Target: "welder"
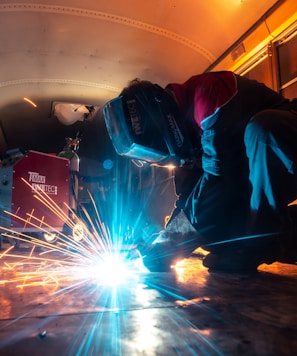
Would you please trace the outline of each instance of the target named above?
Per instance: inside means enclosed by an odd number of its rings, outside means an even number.
[[[279,93],[258,82],[228,71],[222,71],[195,75],[182,84],[172,83],[163,88],[149,81],[136,79],[131,81],[119,96],[107,103],[103,110],[108,133],[118,154],[159,166],[175,165],[175,187],[178,198],[170,220],[153,244],[139,247],[145,264],[150,271],[169,271],[172,264],[188,256],[199,247],[209,252],[202,262],[211,271],[242,272],[254,272],[260,264],[276,262],[297,263],[297,217],[294,202],[297,198],[297,99],[286,99]]]

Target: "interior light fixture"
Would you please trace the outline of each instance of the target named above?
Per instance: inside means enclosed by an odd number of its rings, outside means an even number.
[[[67,125],[71,125],[78,121],[92,120],[97,113],[100,107],[93,105],[88,105],[79,103],[57,102],[53,102],[52,109],[53,116],[55,116],[62,124]]]

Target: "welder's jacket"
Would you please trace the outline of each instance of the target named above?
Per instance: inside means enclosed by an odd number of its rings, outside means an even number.
[[[267,160],[265,147],[259,150],[254,146],[252,154],[258,159],[247,158],[246,126],[260,113],[264,113],[265,118],[273,127],[274,121],[270,122],[269,109],[276,110],[278,116],[275,127],[283,129],[284,137],[275,137],[287,145],[286,135],[291,132],[288,144],[288,151],[297,153],[296,145],[297,139],[297,100],[290,101],[261,83],[239,76],[227,71],[212,72],[194,76],[182,84],[171,83],[165,88],[173,92],[181,112],[181,117],[186,123],[193,146],[202,145],[202,169],[195,169],[181,168],[176,170],[175,181],[176,192],[179,198],[176,203],[177,211],[184,209],[190,221],[197,230],[206,235],[221,239],[223,233],[226,237],[245,233],[236,228],[245,224],[245,219],[249,209],[251,196],[255,203],[253,209],[274,210],[278,203],[274,198],[279,196],[277,189],[282,184],[287,185],[285,174],[280,178],[274,178],[275,172],[280,172],[281,167],[297,166],[297,157],[291,158],[281,150],[272,154],[269,159],[270,169],[266,169]],[[268,187],[274,193],[269,197],[262,187]],[[250,173],[264,170],[264,174],[257,177]],[[232,222],[238,225],[233,231],[227,231]],[[294,178],[291,183],[296,193],[297,188]],[[282,204],[283,209],[288,205],[284,198]],[[249,129],[249,135],[253,138],[253,133]],[[291,172],[293,176],[297,177],[297,172]],[[271,220],[271,215],[267,214],[267,219]],[[288,125],[280,124],[291,121]],[[276,180],[284,179],[283,183]],[[290,117],[286,120],[287,112]]]
[[[248,121],[258,112],[267,109],[285,107],[289,105],[288,100],[283,98],[281,95],[265,86],[264,84],[236,75],[232,72],[227,71],[213,72],[193,76],[182,84],[169,84],[166,88],[173,91],[179,107],[181,111],[181,116],[186,123],[191,134],[195,125],[202,129],[202,136],[195,139],[202,141],[203,153],[203,170],[215,175],[220,175],[223,168],[221,160],[227,158],[228,153],[235,154],[232,149],[239,139],[243,142],[243,136],[244,129]],[[242,158],[232,157],[232,161]],[[231,141],[235,139],[232,146],[230,146]],[[195,140],[192,136],[192,141]]]

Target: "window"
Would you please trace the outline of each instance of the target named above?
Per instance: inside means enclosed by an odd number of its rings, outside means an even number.
[[[277,46],[277,50],[279,69],[279,78],[280,90],[286,98],[292,98],[297,97],[297,30],[292,34],[287,36],[283,39],[278,42]]]
[[[244,75],[246,77],[250,79],[253,79],[265,84],[267,86],[273,89],[273,83],[272,79],[271,68],[270,58],[267,54],[264,58],[265,59],[262,58],[255,63]]]

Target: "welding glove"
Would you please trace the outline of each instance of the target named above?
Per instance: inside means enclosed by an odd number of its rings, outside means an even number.
[[[183,211],[180,211],[178,215],[175,216],[166,227],[166,229],[160,232],[160,233],[154,242],[150,245],[141,245],[137,247],[142,256],[144,265],[152,272],[165,272],[171,270],[171,266],[175,264],[180,260],[189,256],[197,248],[202,245],[202,238],[189,221]]]

